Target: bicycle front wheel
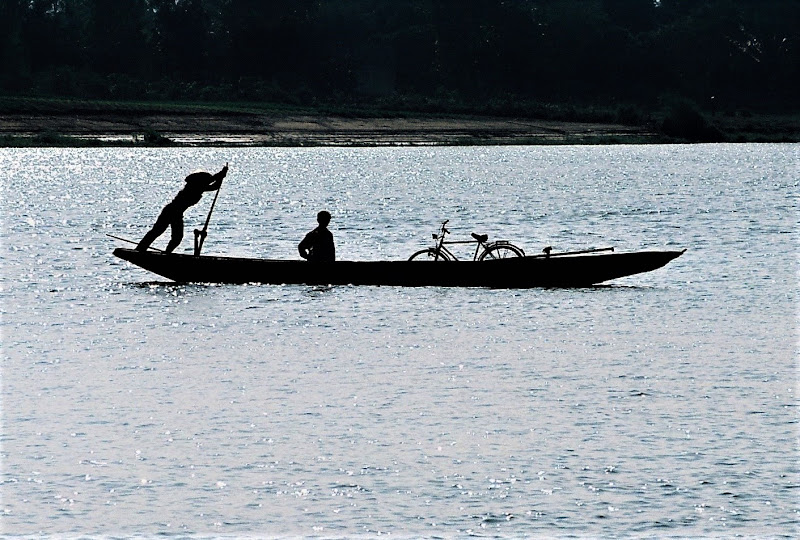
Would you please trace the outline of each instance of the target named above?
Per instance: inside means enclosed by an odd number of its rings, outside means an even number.
[[[524,253],[522,249],[509,243],[496,243],[487,247],[478,259],[478,261],[510,258],[517,257],[523,257]]]
[[[446,261],[450,260],[447,255],[443,252],[439,252],[438,259],[436,249],[432,248],[421,250],[413,254],[408,260],[411,261]]]

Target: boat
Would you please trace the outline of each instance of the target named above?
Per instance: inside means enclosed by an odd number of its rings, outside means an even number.
[[[352,261],[318,262],[167,253],[158,251],[141,251],[125,248],[118,248],[112,253],[117,257],[174,282],[184,283],[344,285],[397,286],[410,287],[438,286],[449,287],[527,288],[544,287],[586,287],[604,283],[612,280],[661,268],[686,251],[644,251],[625,253],[608,253],[612,248],[571,252],[538,255],[479,261]]]

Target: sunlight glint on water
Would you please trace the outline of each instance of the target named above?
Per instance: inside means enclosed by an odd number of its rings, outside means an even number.
[[[797,320],[798,145],[670,146],[317,149],[2,149],[2,500],[2,533],[31,535],[352,536],[389,532],[406,536],[797,536]],[[175,285],[167,283],[110,256],[116,244],[106,233],[139,240],[191,170],[217,169],[228,160],[232,166],[213,215],[205,253],[297,259],[296,245],[322,208],[331,210],[339,258],[355,260],[403,259],[427,243],[445,218],[456,237],[475,232],[513,241],[532,254],[551,244],[557,251],[614,245],[618,251],[689,248],[686,254],[663,269],[592,289],[544,290]],[[191,230],[206,218],[210,197],[186,213],[187,235],[180,250],[191,250]]]

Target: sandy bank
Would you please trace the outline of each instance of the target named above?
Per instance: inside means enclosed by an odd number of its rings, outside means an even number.
[[[46,134],[102,140],[140,140],[146,132],[154,132],[180,144],[211,144],[269,146],[331,145],[336,146],[385,145],[502,144],[538,144],[597,142],[620,142],[630,140],[644,142],[656,136],[638,127],[608,124],[503,118],[348,118],[331,116],[246,114],[102,114],[15,114],[0,114],[0,136],[22,137]]]

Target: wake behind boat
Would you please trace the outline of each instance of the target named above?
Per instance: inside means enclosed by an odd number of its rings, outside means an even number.
[[[587,287],[620,278],[661,268],[686,251],[646,251],[626,253],[580,252],[466,261],[428,261],[422,260],[309,262],[301,260],[284,260],[180,254],[117,248],[114,255],[162,277],[181,283],[215,283],[238,284],[247,283],[325,285],[376,285],[414,287],[424,286],[513,288],[556,287]]]

